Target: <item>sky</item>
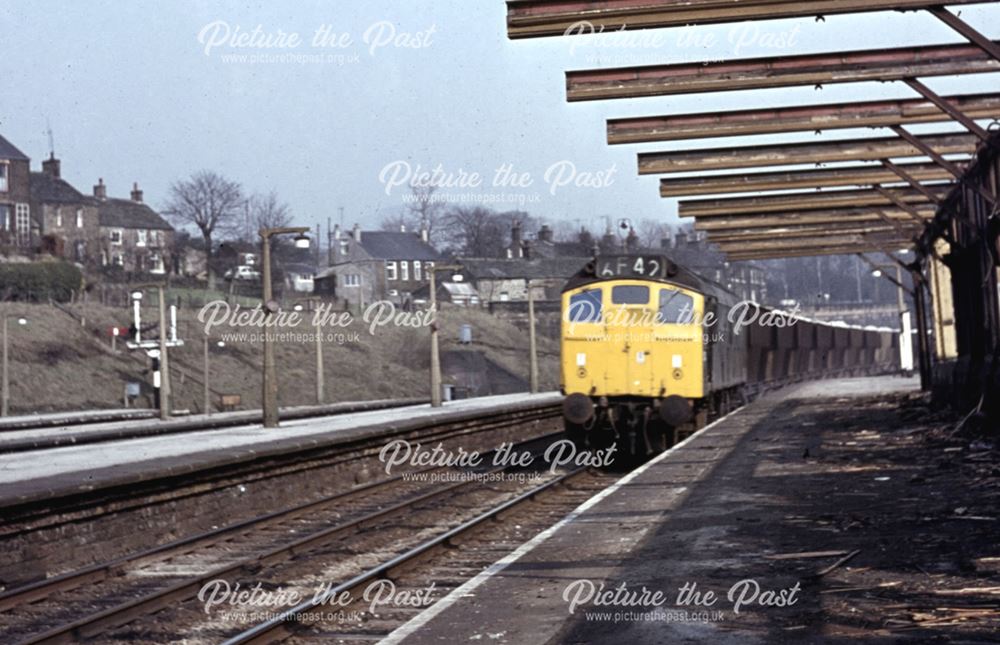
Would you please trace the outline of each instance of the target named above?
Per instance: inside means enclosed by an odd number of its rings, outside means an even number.
[[[607,35],[510,41],[505,34],[505,3],[492,0],[347,0],[293,3],[52,1],[43,3],[4,0],[0,20],[4,51],[0,66],[6,89],[0,99],[0,133],[31,157],[34,170],[49,153],[49,128],[64,177],[85,193],[102,177],[111,195],[125,197],[136,180],[154,208],[165,205],[171,183],[207,168],[240,182],[248,193],[275,190],[301,225],[343,221],[375,228],[380,217],[403,209],[408,179],[440,166],[449,200],[476,200],[498,210],[521,209],[548,220],[600,227],[605,218],[676,220],[676,201],[659,198],[657,177],[636,174],[636,152],[729,145],[727,140],[608,146],[605,139],[606,118],[917,96],[901,83],[865,83],[721,93],[568,104],[565,99],[565,70],[963,42],[956,33],[925,12],[859,14],[650,31],[658,36],[638,43]],[[940,94],[998,90],[1000,74],[931,78],[923,81]],[[997,39],[1000,7],[996,3],[952,8],[981,32]],[[889,133],[845,130],[825,133],[754,137],[759,142],[836,139]],[[940,124],[913,128],[917,132],[954,130]]]

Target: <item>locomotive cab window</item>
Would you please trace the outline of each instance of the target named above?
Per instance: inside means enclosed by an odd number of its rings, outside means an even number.
[[[602,311],[602,293],[600,289],[591,289],[572,295],[570,301],[568,314],[570,322],[584,323],[591,322],[600,322]]]
[[[690,324],[694,311],[694,301],[691,296],[680,291],[669,289],[660,289],[659,314],[659,321],[664,324]]]
[[[612,303],[618,305],[645,305],[649,303],[649,287],[632,285],[619,285],[612,288]]]

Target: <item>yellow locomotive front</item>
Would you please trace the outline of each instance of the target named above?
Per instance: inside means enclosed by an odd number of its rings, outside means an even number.
[[[706,306],[705,297],[685,272],[665,258],[653,256],[598,257],[567,283],[562,294],[561,376],[567,432],[580,444],[590,447],[605,447],[614,442],[619,452],[640,456],[662,450],[672,441],[674,430],[690,421],[696,407],[706,394],[704,330],[701,324]]]

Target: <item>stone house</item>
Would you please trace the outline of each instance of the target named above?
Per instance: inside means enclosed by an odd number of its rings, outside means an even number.
[[[402,304],[411,301],[413,292],[429,282],[428,268],[442,261],[443,257],[429,244],[426,230],[418,232],[398,231],[362,231],[357,223],[349,233],[336,227],[331,237],[330,266],[318,273],[315,279],[316,292],[347,300],[350,303],[368,303],[378,300],[388,300]]]
[[[0,245],[30,249],[33,245],[32,232],[30,178],[30,160],[26,155],[0,135]]]
[[[100,232],[98,208],[83,195],[61,177],[61,165],[58,159],[51,157],[42,163],[42,172],[30,172],[31,206],[36,234],[40,237],[42,250],[52,255],[86,265],[95,265],[100,253]]]
[[[100,178],[98,184],[94,186],[94,196],[87,201],[97,207],[100,236],[100,262],[102,266],[117,266],[129,273],[142,273],[161,274],[169,272],[173,265],[174,229],[155,211],[143,202],[143,193],[135,183],[128,199],[108,197],[104,181]]]

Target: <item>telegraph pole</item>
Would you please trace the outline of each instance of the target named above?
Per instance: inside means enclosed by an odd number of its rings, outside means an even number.
[[[325,404],[325,390],[324,367],[322,337],[322,329],[318,316],[314,316],[315,320],[316,344],[316,388],[317,404]]]
[[[530,278],[526,281],[528,293],[529,342],[530,367],[529,376],[529,381],[530,393],[534,394],[539,391],[538,382],[538,372],[535,317],[534,296]]]
[[[204,414],[207,416],[211,414],[211,409],[209,381],[209,337],[207,333],[204,337],[203,373],[203,379],[204,383],[203,396]]]

